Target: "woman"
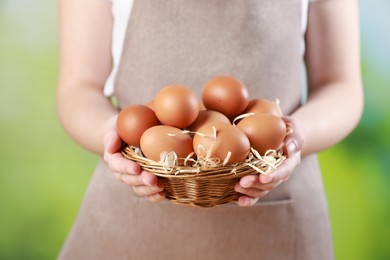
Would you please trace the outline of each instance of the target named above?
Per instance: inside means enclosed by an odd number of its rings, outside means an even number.
[[[320,174],[315,153],[336,144],[352,131],[360,119],[363,103],[359,63],[359,43],[357,9],[357,0],[320,0],[309,3],[304,0],[254,0],[246,1],[224,0],[136,0],[132,1],[76,0],[60,0],[60,76],[58,86],[58,112],[64,127],[72,138],[86,149],[104,156],[92,178],[77,220],[60,254],[59,259],[329,259],[333,259],[332,244],[326,203]],[[198,93],[208,79],[221,74],[231,75],[243,81],[249,88],[252,98],[279,99],[287,121],[293,125],[294,133],[284,140],[288,158],[280,168],[271,175],[247,176],[242,178],[234,189],[242,194],[237,204],[204,209],[174,205],[165,199],[164,188],[154,175],[144,171],[135,163],[124,159],[119,153],[120,140],[115,130],[115,122],[118,110],[107,96],[114,95],[120,108],[133,104],[141,104],[151,100],[160,88],[172,83],[180,83],[192,88]],[[307,72],[307,100],[303,103],[302,63],[304,59]]]

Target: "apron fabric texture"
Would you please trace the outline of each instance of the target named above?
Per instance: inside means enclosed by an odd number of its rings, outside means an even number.
[[[104,161],[99,163],[87,189],[78,217],[59,255],[59,259],[134,259],[172,260],[193,259],[211,260],[256,259],[273,259],[326,260],[333,259],[333,249],[327,207],[316,155],[304,157],[288,181],[282,184],[252,207],[242,208],[233,203],[205,209],[189,206],[176,205],[167,200],[155,204],[136,195],[131,188],[115,179]],[[128,25],[121,62],[115,85],[115,95],[120,107],[149,102],[163,86],[175,83],[183,84],[193,89],[199,95],[206,81],[217,75],[231,75],[243,81],[248,87],[252,98],[280,99],[283,114],[289,114],[299,107],[302,94],[301,49],[301,0],[135,0]]]

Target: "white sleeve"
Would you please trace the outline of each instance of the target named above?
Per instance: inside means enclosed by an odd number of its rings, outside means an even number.
[[[114,84],[120,61],[127,26],[131,11],[132,10],[133,0],[109,0],[113,2],[112,3],[113,27],[112,36],[112,49],[113,67],[110,75],[105,84],[104,89],[104,94],[107,96],[111,96],[114,91]]]

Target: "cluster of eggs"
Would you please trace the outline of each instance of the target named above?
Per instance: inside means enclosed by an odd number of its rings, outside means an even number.
[[[286,135],[286,126],[277,103],[264,99],[256,99],[250,100],[248,89],[242,82],[232,76],[217,76],[206,83],[202,91],[202,103],[191,89],[182,85],[169,85],[159,91],[154,100],[146,105],[132,105],[125,108],[119,113],[117,121],[117,130],[119,135],[126,144],[133,146],[140,147],[145,157],[155,161],[160,161],[162,155],[173,151],[179,158],[184,158],[193,153],[200,157],[218,158],[222,162],[229,164],[237,163],[245,160],[250,152],[251,147],[263,155],[267,150],[280,148]],[[239,116],[244,114],[237,124],[233,124]]]

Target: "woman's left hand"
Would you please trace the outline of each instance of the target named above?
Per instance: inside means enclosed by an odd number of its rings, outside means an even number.
[[[285,138],[283,149],[287,159],[280,165],[276,171],[270,174],[249,175],[242,177],[240,181],[235,186],[235,191],[244,194],[238,198],[238,206],[253,206],[259,199],[264,196],[283,182],[287,181],[296,167],[300,164],[302,147],[304,142],[304,133],[299,123],[291,117],[283,117],[283,120],[287,123],[292,126],[293,132]]]

